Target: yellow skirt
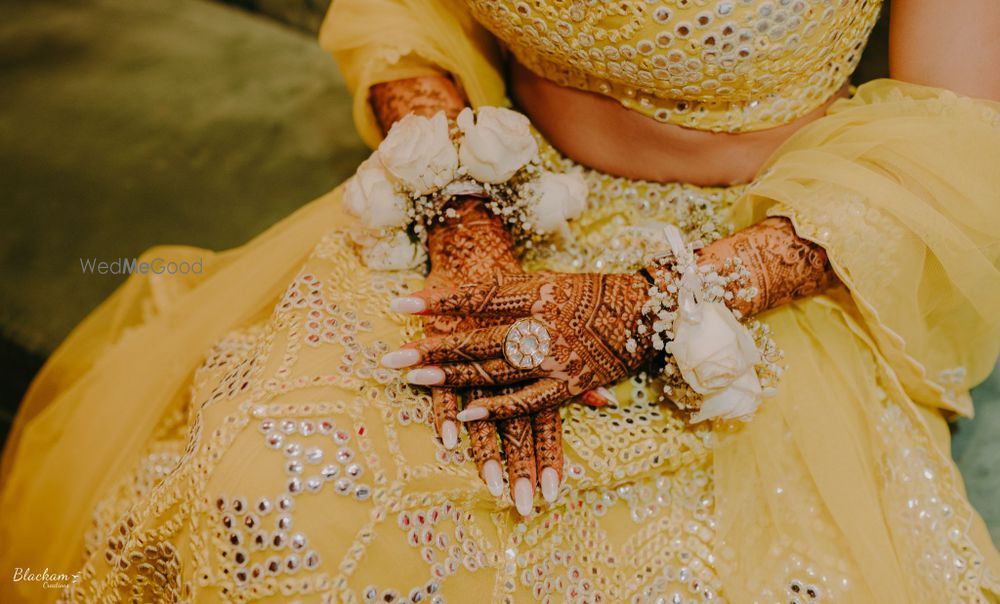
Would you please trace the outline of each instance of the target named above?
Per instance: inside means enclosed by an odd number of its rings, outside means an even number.
[[[134,276],[71,335],[42,371],[24,402],[4,457],[1,531],[4,602],[76,601],[548,602],[908,602],[989,601],[998,591],[998,557],[947,453],[948,430],[939,412],[913,403],[844,286],[764,315],[789,366],[776,397],[767,400],[752,424],[734,427],[689,426],[672,405],[655,403],[649,385],[635,377],[615,386],[620,405],[594,409],[573,403],[562,408],[567,463],[564,484],[554,505],[537,498],[534,515],[521,519],[507,495],[496,501],[484,488],[466,449],[443,450],[429,426],[429,395],[377,365],[381,354],[420,335],[416,321],[387,312],[389,298],[421,286],[420,274],[376,272],[364,267],[350,241],[340,188],[313,202],[242,248],[218,254],[190,248],[154,248],[149,257],[204,261],[202,275]],[[680,184],[650,184],[584,171],[591,188],[589,208],[573,226],[575,240],[565,248],[533,250],[526,260],[530,270],[630,271],[657,241],[657,223],[670,222],[708,238],[728,233],[743,187],[713,189]],[[580,169],[547,148],[544,159],[554,169]],[[13,568],[31,569],[12,581]]]

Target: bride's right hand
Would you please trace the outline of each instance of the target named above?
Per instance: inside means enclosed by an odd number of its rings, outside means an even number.
[[[544,499],[551,502],[555,499],[562,478],[563,460],[559,409],[548,409],[535,414],[502,421],[467,422],[472,452],[481,476],[494,496],[500,496],[503,488],[501,444],[506,461],[511,496],[523,516],[531,512],[535,485],[540,483]],[[470,198],[454,205],[459,216],[433,228],[428,241],[431,269],[426,287],[453,287],[466,280],[485,281],[496,278],[497,274],[517,274],[524,272],[514,253],[512,239],[500,220],[483,207],[481,200]],[[454,389],[432,388],[433,419],[438,433],[446,447],[453,448],[458,442],[459,392]],[[424,333],[428,336],[443,336],[500,325],[500,321],[482,317],[426,316]],[[386,356],[383,362],[396,369],[425,362],[417,348],[404,348]],[[480,398],[505,394],[503,389],[475,388],[462,393],[466,407]],[[598,395],[588,393],[596,404],[607,403]]]
[[[506,462],[511,495],[522,514],[529,514],[535,486],[541,476],[543,492],[553,499],[562,475],[561,419],[556,411],[502,422],[486,421],[467,423],[472,453],[481,476],[493,496],[501,496],[503,486],[501,443]],[[456,217],[432,228],[427,246],[432,268],[426,283],[430,287],[450,287],[466,279],[485,280],[500,274],[522,273],[523,269],[513,251],[513,241],[501,222],[483,206],[481,200],[470,198],[455,204]],[[457,446],[460,424],[457,419],[460,393],[454,389],[432,388],[433,419],[438,433],[447,448]],[[425,333],[429,336],[442,336],[490,326],[500,322],[476,317],[427,316],[425,320]],[[463,392],[465,407],[477,398],[501,393],[482,389],[474,389]],[[415,349],[405,350],[390,360],[421,362]]]
[[[543,496],[550,502],[555,499],[562,478],[563,458],[561,439],[561,422],[558,410],[550,409],[534,415],[499,422],[485,421],[468,423],[472,452],[481,476],[494,496],[499,496],[503,489],[501,443],[506,458],[511,495],[522,515],[531,512],[534,487],[540,480]],[[519,273],[524,272],[513,251],[513,242],[500,221],[481,206],[479,201],[459,205],[465,215],[437,226],[429,236],[431,270],[427,284],[436,287],[452,287],[468,279],[488,280],[501,273]],[[467,104],[454,82],[445,75],[403,79],[377,84],[370,89],[370,103],[384,133],[388,131],[394,122],[410,113],[431,116],[442,110],[452,120]],[[457,445],[459,425],[457,420],[459,392],[432,387],[433,415],[437,431],[448,448]],[[445,335],[490,325],[490,320],[474,318],[458,320],[454,317],[429,317],[425,319],[426,336]],[[505,394],[502,390],[489,391],[478,389],[464,393],[466,406],[480,396]],[[602,395],[588,391],[582,398],[588,404],[599,406],[608,402]],[[414,352],[410,350],[390,364],[402,368],[404,362],[420,362],[412,359]]]

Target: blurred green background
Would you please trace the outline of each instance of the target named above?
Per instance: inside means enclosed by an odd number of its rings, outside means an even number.
[[[67,333],[124,279],[82,273],[79,258],[129,258],[158,243],[185,244],[219,249],[238,245],[349,176],[367,152],[352,128],[349,98],[333,62],[315,43],[315,33],[330,0],[232,0],[228,5],[202,0],[5,0],[0,6],[0,272],[0,431],[5,434],[31,376]],[[996,541],[1000,542],[1000,480],[993,468],[1000,460],[1000,372],[976,390],[977,418],[958,424],[952,450],[967,481],[970,498],[987,520]],[[854,82],[886,75],[886,23],[881,19]]]

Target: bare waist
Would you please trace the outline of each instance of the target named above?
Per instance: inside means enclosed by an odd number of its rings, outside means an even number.
[[[822,106],[789,124],[770,129],[744,133],[715,133],[662,123],[626,108],[614,99],[594,93],[560,86],[533,73],[512,59],[509,76],[511,93],[518,108],[526,114],[543,136],[566,156],[581,164],[609,174],[659,182],[685,182],[700,185],[728,185],[750,182],[770,155],[795,131],[824,115],[830,103],[847,94],[847,84]]]

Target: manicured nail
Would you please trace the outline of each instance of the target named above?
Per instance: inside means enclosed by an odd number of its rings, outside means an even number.
[[[485,407],[479,406],[470,407],[458,413],[457,418],[458,419],[463,422],[474,421],[485,419],[489,414],[488,410]]]
[[[514,486],[514,500],[517,511],[523,516],[527,516],[533,511],[533,491],[531,483],[527,478],[522,477],[517,479]]]
[[[411,384],[427,386],[433,386],[442,384],[445,379],[445,374],[440,368],[434,367],[424,367],[408,371],[406,375],[405,380]]]
[[[482,474],[489,491],[494,497],[498,497],[502,494],[503,482],[500,463],[495,460],[489,460],[483,464]]]
[[[382,365],[388,368],[397,369],[408,367],[419,363],[421,356],[420,351],[414,348],[406,348],[385,354],[381,360]]]
[[[556,499],[558,494],[559,484],[559,476],[557,470],[547,467],[542,470],[540,480],[542,495],[546,502],[553,503]]]
[[[407,296],[409,297],[398,297],[393,299],[390,304],[390,309],[392,312],[409,314],[423,312],[426,308],[426,303],[424,299],[417,297]]]
[[[595,389],[598,393],[610,402],[616,405],[620,404],[612,390],[602,386]]]
[[[448,449],[452,449],[458,444],[458,433],[456,424],[449,420],[445,420],[441,426],[441,435],[444,446]]]
[[[606,406],[610,403],[595,390],[590,390],[585,392],[581,396],[581,401],[587,406],[595,408],[601,408]]]

